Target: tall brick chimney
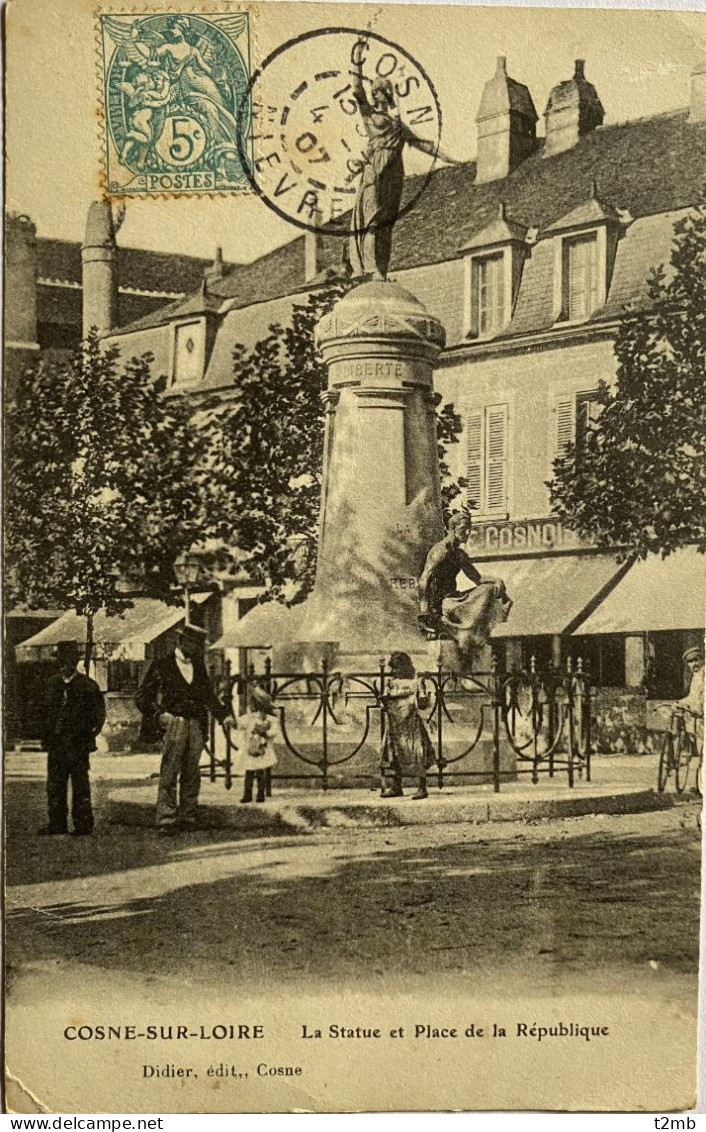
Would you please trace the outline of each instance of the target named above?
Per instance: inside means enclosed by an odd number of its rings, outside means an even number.
[[[224,274],[224,270],[222,249],[219,245],[215,251],[213,263],[204,271],[204,279],[207,286],[222,280]]]
[[[110,203],[106,201],[93,201],[89,207],[85,236],[82,248],[82,298],[83,302],[82,335],[85,339],[92,327],[96,327],[100,334],[107,334],[117,323],[118,290],[115,231]]]
[[[528,87],[507,76],[506,56],[498,56],[495,75],[485,85],[476,119],[478,130],[478,141],[476,183],[484,183],[504,178],[529,156],[537,147],[536,129],[537,113]]]
[[[5,351],[4,364],[6,389],[12,392],[25,365],[36,356],[38,350],[37,285],[38,269],[36,227],[28,216],[10,212],[6,219],[5,240],[5,317],[4,321]]]
[[[691,96],[689,114],[689,121],[700,123],[706,122],[706,56],[695,64],[691,74]]]
[[[575,70],[572,78],[558,84],[551,90],[545,112],[545,126],[546,138],[543,156],[549,157],[572,148],[576,145],[580,137],[592,131],[602,124],[605,113],[595,88],[584,76],[585,61],[578,58],[575,62]]]
[[[37,342],[37,251],[36,226],[28,216],[11,213],[7,218],[5,252],[5,294],[6,300],[5,323],[5,337],[8,344],[24,345],[34,348]]]

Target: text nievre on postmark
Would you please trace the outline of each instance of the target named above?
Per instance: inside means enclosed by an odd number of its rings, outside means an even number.
[[[274,213],[297,227],[335,236],[392,226],[382,217],[358,219],[353,203],[360,194],[358,183],[365,165],[372,169],[375,163],[361,111],[361,99],[366,103],[376,84],[388,84],[396,102],[394,120],[407,137],[421,142],[425,152],[416,152],[408,168],[412,177],[406,199],[395,211],[395,216],[408,212],[427,185],[436,162],[441,132],[441,110],[434,86],[420,63],[400,45],[372,31],[335,26],[316,29],[280,44],[263,62],[251,78],[252,161],[247,164],[252,188]],[[356,60],[360,66],[361,93],[356,90]],[[340,223],[352,208],[350,222]],[[241,129],[241,142],[248,135]]]
[[[108,195],[157,195],[247,191],[250,187],[244,166],[249,160],[250,115],[246,104],[249,97],[251,13],[236,9],[210,12],[134,12],[99,11],[100,61],[105,120],[103,163]]]

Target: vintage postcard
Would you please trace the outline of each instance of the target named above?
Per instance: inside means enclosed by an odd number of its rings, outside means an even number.
[[[696,1107],[704,668],[704,376],[706,360],[706,22],[703,13],[419,4],[10,0],[6,5],[4,807],[5,823],[5,1105],[15,1113],[224,1113],[426,1110],[681,1111]]]

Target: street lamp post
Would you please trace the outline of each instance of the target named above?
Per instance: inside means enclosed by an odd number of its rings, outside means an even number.
[[[201,569],[201,561],[199,556],[190,552],[183,552],[176,560],[174,564],[174,571],[178,581],[184,590],[185,620],[186,625],[191,624],[191,607],[190,596],[191,588],[198,580]]]

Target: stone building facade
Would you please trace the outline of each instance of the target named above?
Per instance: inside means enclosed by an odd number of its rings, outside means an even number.
[[[91,270],[91,259],[96,256],[96,217],[92,218],[82,243],[39,236],[33,220],[26,215],[11,213],[6,216],[4,259],[5,300],[4,324],[6,389],[12,389],[25,364],[41,350],[46,355],[63,355],[81,342],[84,320],[90,326],[95,314],[83,299],[85,269]],[[98,286],[99,318],[110,317],[101,329],[107,330],[161,310],[167,303],[183,299],[199,286],[210,261],[199,258],[119,246],[115,238],[120,225],[110,217],[110,241],[103,253],[105,288]],[[98,255],[103,234],[98,231]]]

